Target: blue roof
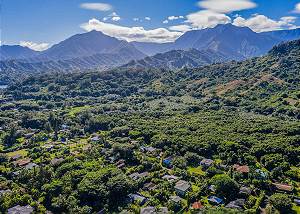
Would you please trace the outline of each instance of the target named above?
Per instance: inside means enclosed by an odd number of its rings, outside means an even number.
[[[211,196],[207,198],[209,199],[208,200],[214,203],[220,204],[224,202],[223,201],[222,199],[215,196]]]

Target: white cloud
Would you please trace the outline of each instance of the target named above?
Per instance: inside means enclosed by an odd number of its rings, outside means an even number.
[[[224,24],[231,23],[231,18],[228,16],[224,14],[215,12],[208,10],[201,10],[201,11],[187,15],[187,20],[184,22],[189,23],[195,28],[201,29],[214,27],[219,24]]]
[[[87,31],[95,30],[103,32],[105,34],[121,39],[129,41],[152,42],[159,42],[157,43],[170,42],[175,40],[184,33],[181,32],[173,31],[171,31],[167,30],[169,29],[161,28],[147,30],[142,27],[127,27],[119,25],[108,23],[102,22],[94,18],[90,20],[86,23],[82,24],[81,27],[82,28]]]
[[[252,29],[253,31],[257,32],[261,32],[277,30],[286,29],[291,29],[296,27],[295,22],[297,18],[292,16],[283,17],[278,20],[274,20],[269,18],[264,15],[257,14],[253,14],[250,18],[246,19],[242,17],[238,17],[234,19],[233,24],[237,26],[248,27]]]
[[[138,18],[133,18],[133,21],[140,21],[140,19]]]
[[[113,21],[117,21],[121,20],[121,18],[116,12],[112,12],[111,14],[106,17],[105,17],[101,20],[105,21],[112,20]]]
[[[255,8],[257,5],[253,2],[250,0],[205,0],[198,2],[198,6],[207,10],[213,11],[219,13],[229,13],[234,11],[238,11],[248,9]]]
[[[145,17],[145,20],[150,21],[152,19],[149,17]]]
[[[168,20],[172,21],[173,20],[182,19],[185,17],[181,16],[170,16],[169,15]]]
[[[295,8],[293,12],[296,13],[300,13],[300,1],[299,3],[295,5]]]
[[[111,20],[114,21],[119,21],[121,18],[118,16],[114,16],[116,17],[112,17]]]
[[[168,20],[164,20],[163,23],[164,24],[168,24],[170,22]]]
[[[50,45],[47,43],[36,43],[29,41],[22,41],[18,44],[20,44],[20,46],[27,47],[33,50],[38,51],[42,51],[48,49]]]
[[[192,27],[188,25],[174,25],[176,26],[171,26],[170,25],[169,30],[182,32],[186,32],[192,30]]]
[[[92,10],[103,11],[108,11],[112,10],[113,7],[109,4],[101,3],[84,3],[80,5],[81,8],[86,9]]]

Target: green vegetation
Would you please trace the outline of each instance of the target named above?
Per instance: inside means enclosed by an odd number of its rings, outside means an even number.
[[[138,213],[145,207],[157,209],[166,208],[170,211],[185,213],[192,213],[199,209],[206,213],[257,213],[262,209],[274,213],[289,209],[291,214],[299,209],[294,199],[300,196],[300,143],[299,100],[300,40],[276,47],[265,57],[251,59],[244,62],[232,62],[225,64],[217,64],[196,69],[184,69],[180,71],[154,70],[132,70],[120,69],[102,72],[77,73],[73,75],[57,74],[47,74],[31,77],[22,82],[15,83],[2,93],[0,117],[0,192],[0,211],[5,212],[10,208],[17,205],[31,205],[37,213],[44,213],[48,210],[54,213],[96,213],[102,210],[107,213],[127,211]]]

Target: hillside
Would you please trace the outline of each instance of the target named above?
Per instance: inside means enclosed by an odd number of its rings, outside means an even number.
[[[29,47],[25,47],[18,45],[3,45],[1,46],[0,47],[0,61],[4,60],[15,59],[22,59],[34,57],[38,55],[40,53],[28,48]]]
[[[175,69],[190,68],[200,67],[206,65],[221,62],[229,61],[230,59],[223,55],[217,52],[211,51],[199,51],[195,49],[191,49],[186,51],[182,50],[175,50],[169,51],[165,53],[159,54],[139,60],[132,61],[124,65],[120,68],[135,69],[140,69],[157,68],[157,69],[161,68],[171,70]]]
[[[299,109],[300,44],[300,40],[297,40],[276,46],[266,56],[255,58],[241,62],[234,61],[223,64],[210,65],[194,69],[170,70],[167,72],[161,69],[146,69],[137,66],[136,69],[123,67],[98,73],[90,73],[70,76],[64,75],[58,78],[64,79],[64,85],[67,86],[72,82],[78,86],[70,90],[66,87],[60,86],[60,93],[73,94],[74,98],[82,92],[79,87],[81,80],[87,80],[91,86],[85,96],[106,95],[131,96],[174,96],[187,95],[192,97],[205,106],[217,108],[236,108],[245,111],[254,111],[262,114],[287,115],[292,117],[299,118],[300,114]],[[23,87],[35,87],[39,88],[45,85],[53,83],[58,77],[53,78],[49,76],[46,78],[33,77],[28,81],[23,83]],[[31,93],[30,96],[34,97],[38,96],[39,92],[35,93]],[[20,97],[27,96],[26,93],[20,93]]]

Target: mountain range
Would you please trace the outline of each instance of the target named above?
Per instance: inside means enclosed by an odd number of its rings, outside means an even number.
[[[174,42],[161,44],[159,43],[127,42],[104,34],[98,31],[92,31],[85,33],[75,35],[55,45],[44,51],[38,52],[25,47],[16,45],[12,46],[4,45],[0,47],[0,53],[1,57],[0,68],[2,72],[0,78],[11,73],[15,74],[52,71],[68,71],[90,69],[98,69],[102,70],[120,66],[124,67],[143,68],[148,67],[173,69],[185,67],[197,67],[208,64],[233,60],[243,60],[249,58],[266,54],[273,46],[282,42],[300,38],[300,29],[287,30],[257,33],[246,27],[239,27],[229,24],[227,24],[201,30],[194,30],[186,32]]]

